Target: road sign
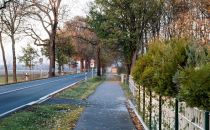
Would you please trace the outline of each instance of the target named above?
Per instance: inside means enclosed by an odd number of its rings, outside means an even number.
[[[95,66],[95,62],[92,58],[90,64],[91,69],[92,68],[96,67]]]

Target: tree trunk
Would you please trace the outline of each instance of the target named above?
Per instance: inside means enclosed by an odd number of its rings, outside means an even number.
[[[127,64],[126,66],[127,70],[127,76],[129,76],[131,72],[131,64]]]
[[[100,72],[101,64],[101,53],[100,55],[101,51],[101,49],[98,45],[97,48],[97,76],[101,76],[101,70]]]
[[[85,68],[87,72],[89,71],[90,67],[90,61],[91,60],[87,59],[86,60]]]
[[[64,65],[61,65],[61,69],[64,74]]]
[[[2,56],[4,65],[5,74],[4,78],[5,76],[5,82],[7,85],[8,81],[8,72],[6,60],[5,53],[2,41],[2,36],[0,31],[0,43],[2,52]]]
[[[16,51],[15,46],[15,40],[14,35],[9,36],[11,37],[12,42],[12,46],[13,60],[13,82],[16,83],[17,81],[16,67],[16,53],[15,49]]]
[[[50,60],[49,73],[49,77],[54,77],[55,75],[55,33],[54,30],[51,37],[50,48]]]
[[[83,72],[84,70],[84,61],[82,57],[80,60],[80,72]]]
[[[132,62],[130,70],[130,73],[132,69],[135,65],[137,59],[138,51],[139,50],[135,50],[135,52],[133,54],[132,58]]]
[[[53,9],[54,22],[52,26],[52,32],[50,38],[50,62],[49,73],[49,77],[54,77],[55,75],[55,60],[56,62],[55,53],[55,46],[56,40],[55,42],[56,38],[57,29],[58,21],[58,13],[56,8]]]
[[[60,64],[58,64],[58,74],[61,75],[62,68]]]
[[[103,76],[106,72],[106,67],[103,63],[102,68],[102,74]]]

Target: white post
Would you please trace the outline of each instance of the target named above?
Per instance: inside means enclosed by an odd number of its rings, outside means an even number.
[[[25,80],[28,81],[28,75],[29,74],[25,73]]]
[[[42,71],[42,63],[41,65],[41,72],[40,77],[42,80],[42,74],[43,76]]]
[[[94,62],[95,62],[92,58],[91,60],[90,66],[92,69],[92,79],[94,76],[93,70],[94,68]]]
[[[121,83],[124,83],[124,74],[121,74]]]
[[[92,79],[94,77],[93,70],[93,66],[92,69]]]
[[[87,72],[85,72],[85,81],[87,81]]]

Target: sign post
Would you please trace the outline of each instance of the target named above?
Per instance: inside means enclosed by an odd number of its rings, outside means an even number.
[[[94,63],[96,62],[92,59],[91,58],[90,66],[92,69],[92,79],[94,76],[93,70],[95,65]]]

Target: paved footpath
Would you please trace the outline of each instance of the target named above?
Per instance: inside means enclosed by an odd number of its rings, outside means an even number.
[[[90,104],[85,110],[81,116],[79,121],[78,122],[76,127],[75,130],[136,130],[134,125],[133,124],[126,107],[125,104],[126,99],[121,88],[118,82],[109,81],[105,82],[99,86],[94,94],[87,99]]]

